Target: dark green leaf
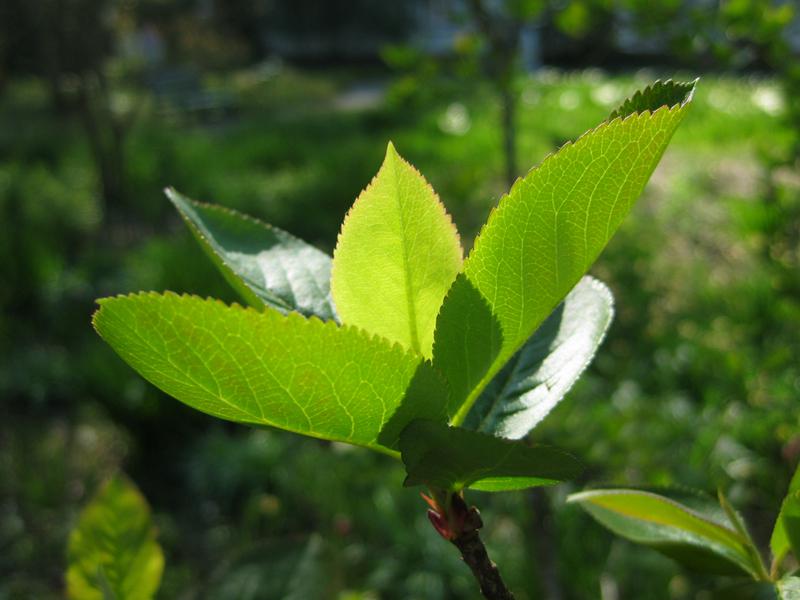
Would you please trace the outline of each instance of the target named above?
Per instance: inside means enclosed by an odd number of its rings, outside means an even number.
[[[596,279],[584,277],[522,348],[496,376],[484,390],[465,421],[463,427],[510,439],[520,439],[531,431],[561,400],[591,361],[604,336],[613,317],[613,299],[607,287]]]
[[[506,440],[464,429],[449,427],[444,423],[417,419],[402,431],[400,439],[400,447],[407,474],[405,486],[423,485],[455,491],[465,488],[487,491],[503,491],[555,484],[578,475],[583,468],[573,456],[559,449],[545,446],[531,446],[522,442]]]
[[[296,311],[306,315],[315,315],[324,320],[334,320],[336,316],[330,292],[331,258],[319,250],[284,231],[232,210],[191,200],[170,188],[165,191],[197,240],[234,289],[253,307],[262,308],[266,305],[283,312]]]

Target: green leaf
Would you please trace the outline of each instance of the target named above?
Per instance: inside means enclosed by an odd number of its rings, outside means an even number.
[[[770,544],[774,564],[779,565],[791,549],[795,555],[800,560],[800,466],[798,466],[792,478],[787,494],[784,499],[770,539]]]
[[[273,426],[309,436],[352,443],[390,453],[401,430],[413,418],[443,419],[448,391],[439,377],[420,356],[357,329],[291,313],[283,315],[269,308],[262,312],[189,296],[148,293],[99,300],[100,308],[93,319],[96,329],[115,351],[147,380],[184,403],[216,417],[242,423]]]
[[[156,533],[151,521],[150,510],[145,500],[133,484],[123,476],[115,476],[105,483],[96,496],[80,515],[77,525],[70,535],[68,553],[67,589],[69,598],[76,600],[147,600],[154,596],[159,586],[164,564],[163,552],[156,541]]]
[[[406,486],[423,485],[456,491],[466,488],[491,492],[523,489],[538,486],[552,485],[577,476],[582,470],[580,463],[571,455],[556,448],[544,446],[530,446],[523,442],[506,440],[481,433],[458,428],[448,427],[445,423],[423,420],[415,420],[401,432],[400,446],[407,473]]]
[[[685,113],[694,86],[667,82],[641,94],[643,100],[630,103],[641,112],[609,120],[549,157],[514,185],[490,216],[463,267],[467,283],[450,290],[438,318],[434,346],[434,365],[446,376],[454,393],[451,409],[454,424],[462,423],[482,390],[563,299],[590,267],[638,198]],[[465,305],[476,295],[480,296],[495,321],[481,313],[474,324],[447,304]],[[499,349],[492,354],[481,349],[484,360],[482,365],[468,353],[490,340],[499,341]]]
[[[623,489],[603,489],[583,492],[571,495],[567,502],[577,503],[603,525],[615,533],[630,540],[656,549],[688,567],[702,572],[722,574],[748,574],[755,577],[760,573],[759,565],[753,563],[744,538],[734,530],[724,513],[719,508],[686,493],[673,493],[673,498],[643,490]]]
[[[514,357],[510,360],[483,391],[464,422],[464,427],[509,439],[520,439],[529,433],[561,400],[591,361],[603,339],[613,317],[613,299],[607,287],[599,281],[587,276],[582,279]]]
[[[230,209],[192,201],[169,187],[166,193],[199,243],[232,286],[250,306],[260,309],[267,305],[284,313],[295,311],[308,315],[315,315],[324,320],[334,320],[336,316],[330,292],[331,258],[319,250],[284,231]]]
[[[333,259],[332,289],[337,309],[342,321],[387,338],[430,358],[436,317],[445,295],[462,266],[462,252],[457,232],[450,218],[429,184],[413,167],[399,156],[393,146],[389,144],[384,162],[374,180],[359,196],[344,221]]]

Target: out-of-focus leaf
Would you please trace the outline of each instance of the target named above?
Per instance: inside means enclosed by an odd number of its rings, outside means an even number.
[[[426,484],[432,487],[455,491],[465,488],[470,488],[483,491],[507,491],[555,484],[578,475],[582,469],[580,463],[571,455],[556,448],[544,446],[531,446],[521,442],[501,439],[486,434],[448,426],[440,422],[417,420],[404,429],[400,438],[400,449],[407,473],[405,485],[409,486]]]
[[[151,521],[149,506],[133,484],[123,476],[115,476],[104,484],[96,496],[84,510],[70,536],[68,552],[67,593],[71,600],[148,600],[154,596],[159,586],[164,564],[163,552],[156,541],[156,533]]]
[[[591,361],[604,336],[613,317],[613,299],[607,287],[595,278],[584,277],[513,358],[505,365],[484,390],[464,422],[464,428],[480,431],[508,439],[520,439],[531,431],[561,400]]]
[[[343,323],[356,326],[401,344],[427,358],[431,357],[435,323],[443,298],[462,266],[462,252],[458,234],[452,221],[430,185],[417,170],[399,156],[393,146],[389,144],[384,162],[375,178],[359,196],[343,222],[333,259],[332,290],[339,315]]]
[[[579,504],[600,523],[615,533],[632,541],[646,545],[658,550],[688,567],[702,572],[724,574],[746,574],[756,576],[760,573],[759,565],[754,564],[745,539],[733,529],[730,523],[717,508],[698,510],[703,505],[696,499],[691,507],[674,499],[648,491],[629,489],[604,489],[581,492],[570,496],[568,502]]]
[[[199,243],[232,286],[248,304],[256,308],[271,307],[284,313],[296,311],[306,315],[315,315],[324,320],[334,320],[336,316],[330,292],[331,258],[321,251],[286,232],[248,216],[226,208],[198,202],[189,199],[170,188],[166,193]]]

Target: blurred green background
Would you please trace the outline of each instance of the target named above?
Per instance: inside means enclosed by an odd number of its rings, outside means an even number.
[[[180,291],[237,300],[191,238],[160,191],[169,184],[189,196],[249,212],[331,252],[344,212],[378,169],[388,139],[428,177],[454,217],[467,247],[508,184],[560,145],[599,123],[626,95],[658,78],[702,78],[694,105],[632,215],[591,272],[611,285],[618,313],[595,364],[532,437],[573,451],[589,465],[583,479],[547,492],[468,495],[483,510],[486,544],[519,599],[706,599],[716,583],[684,572],[665,558],[613,538],[563,498],[590,483],[691,485],[711,492],[721,486],[755,526],[754,536],[763,545],[800,452],[800,21],[790,0],[496,0],[412,0],[396,3],[330,0],[3,0],[0,14],[0,598],[62,598],[66,537],[80,509],[107,474],[122,468],[137,482],[153,507],[168,562],[159,598],[244,598],[439,599],[476,597],[475,585],[455,550],[433,532],[416,491],[402,488],[402,465],[364,450],[216,421],[163,396],[118,359],[90,329],[94,298],[143,289]]]

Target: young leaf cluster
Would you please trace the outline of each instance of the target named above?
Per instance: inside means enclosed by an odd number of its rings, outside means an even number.
[[[613,316],[611,293],[602,283],[585,275],[637,199],[685,113],[695,85],[660,81],[623,104],[607,121],[561,149],[517,181],[490,216],[466,259],[454,224],[428,182],[389,145],[381,169],[347,214],[332,258],[287,233],[236,212],[192,201],[173,190],[166,192],[198,241],[248,306],[244,308],[189,296],[148,293],[102,299],[93,321],[98,332],[141,375],[178,400],[214,416],[242,423],[276,427],[311,436],[355,444],[404,458],[409,485],[424,484],[454,493],[466,487],[495,491],[555,483],[578,472],[577,461],[564,452],[519,442],[563,397],[593,357]]]

